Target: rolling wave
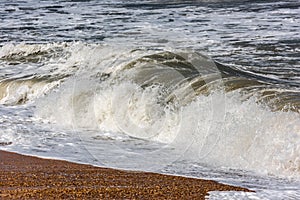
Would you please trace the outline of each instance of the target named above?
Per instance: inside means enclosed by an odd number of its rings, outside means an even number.
[[[238,66],[222,64],[200,53],[191,51],[130,49],[126,48],[75,43],[69,44],[57,54],[54,49],[51,54],[45,53],[24,54],[26,59],[22,55],[2,56],[2,62],[5,68],[11,67],[10,62],[16,63],[16,67],[30,66],[40,62],[40,70],[37,74],[23,75],[6,75],[0,82],[0,98],[2,104],[14,105],[32,103],[35,107],[35,112],[37,117],[45,119],[64,127],[79,130],[99,130],[103,132],[119,133],[134,138],[162,143],[167,148],[160,148],[158,152],[172,149],[175,153],[184,152],[184,159],[189,159],[215,166],[222,166],[246,170],[252,170],[280,175],[300,175],[299,150],[299,116],[300,94],[298,85],[292,81],[288,82],[279,78],[244,70]],[[150,152],[134,157],[132,153],[124,150],[124,155],[129,155],[131,162],[123,158],[116,158],[119,162],[106,161],[117,167],[134,167],[143,157],[143,166],[153,166],[153,159],[160,160],[164,153]],[[83,138],[89,132],[83,131],[78,131]],[[22,60],[22,64],[18,64],[18,59]],[[33,59],[37,54],[40,59]]]
[[[1,58],[7,68],[20,65],[27,70],[28,66],[39,63],[41,71],[38,71],[33,74],[19,75],[13,75],[9,74],[0,80],[1,96],[2,102],[10,101],[19,104],[26,103],[30,98],[35,98],[48,91],[61,80],[65,80],[70,76],[80,76],[83,74],[86,79],[99,79],[102,81],[106,79],[112,82],[116,80],[120,81],[121,79],[134,82],[142,88],[150,87],[154,85],[161,85],[168,94],[165,94],[165,102],[171,101],[177,95],[181,94],[182,98],[178,101],[187,103],[192,101],[198,95],[207,95],[217,88],[221,87],[226,92],[237,90],[243,95],[243,100],[255,95],[257,103],[262,103],[268,105],[272,110],[277,111],[282,110],[299,112],[300,100],[299,83],[272,77],[266,76],[262,68],[262,73],[250,71],[246,71],[237,66],[229,65],[224,65],[196,52],[173,52],[167,51],[155,53],[141,52],[138,50],[132,50],[124,56],[124,52],[117,54],[112,53],[107,57],[101,57],[106,50],[115,51],[100,46],[92,47],[84,47],[84,45],[52,44],[54,45],[23,45],[3,47]],[[80,56],[90,54],[90,57],[84,58]],[[97,53],[100,53],[100,58],[96,59]],[[9,100],[10,96],[16,100]],[[136,51],[140,53],[129,53]]]

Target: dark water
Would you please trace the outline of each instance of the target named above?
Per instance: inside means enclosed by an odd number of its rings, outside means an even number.
[[[267,67],[264,71],[270,73],[270,68],[275,75],[297,81],[297,66],[299,66],[299,1],[171,1],[165,2],[155,1],[42,1],[38,3],[34,1],[3,1],[1,8],[1,45],[8,42],[15,42],[39,43],[83,41],[93,43],[112,42],[116,40],[120,41],[125,45],[132,44],[151,47],[168,46],[182,48],[191,48],[202,51],[221,60],[252,67]],[[285,68],[275,70],[276,67]],[[283,69],[289,69],[288,73]]]

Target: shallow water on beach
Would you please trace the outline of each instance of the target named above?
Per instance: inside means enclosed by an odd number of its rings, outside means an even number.
[[[27,154],[115,168],[149,171],[186,176],[211,179],[252,189],[258,193],[228,192],[212,192],[209,199],[300,199],[300,43],[300,3],[296,1],[167,1],[119,1],[115,0],[99,1],[42,1],[38,3],[28,0],[24,1],[4,1],[0,9],[0,145],[1,149]]]

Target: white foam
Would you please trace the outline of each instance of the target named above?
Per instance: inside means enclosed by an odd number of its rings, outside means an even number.
[[[195,100],[184,106],[165,104],[160,103],[163,92],[162,88],[156,87],[144,89],[129,80],[117,79],[113,81],[103,81],[96,76],[98,72],[108,72],[112,73],[119,72],[125,64],[148,53],[141,51],[129,52],[125,49],[118,49],[110,47],[84,45],[80,43],[73,46],[71,55],[63,64],[68,65],[73,65],[77,63],[80,67],[75,76],[70,79],[60,86],[59,90],[37,101],[37,115],[63,126],[74,129],[91,129],[106,132],[116,132],[143,139],[161,142],[176,150],[178,156],[215,166],[219,166],[254,171],[258,173],[271,174],[282,176],[300,176],[300,121],[299,114],[294,112],[273,112],[266,106],[257,104],[255,97],[242,101],[241,94],[237,91],[226,93],[218,90],[207,96],[200,95]],[[166,165],[166,161],[162,158],[161,165]]]
[[[194,101],[179,109],[173,109],[157,103],[159,98],[159,88],[152,88],[148,90],[143,90],[133,83],[123,82],[110,86],[105,87],[103,82],[100,88],[94,80],[72,80],[63,85],[59,92],[50,95],[38,103],[38,114],[45,118],[54,120],[61,125],[77,128],[97,129],[103,131],[124,133],[134,137],[165,143],[174,147],[186,158],[202,162],[211,165],[254,171],[265,174],[269,173],[284,176],[300,176],[300,132],[300,119],[298,113],[290,112],[272,112],[265,106],[257,104],[254,97],[242,102],[238,91],[225,94],[221,91],[217,91],[208,96],[200,96]],[[189,151],[185,152],[188,147]]]
[[[37,108],[36,112],[39,117],[52,121],[67,128],[76,129],[90,129],[113,133],[116,132],[139,138],[163,143],[175,149],[179,157],[198,161],[214,166],[219,166],[253,171],[260,173],[292,177],[300,175],[300,123],[299,114],[294,112],[272,112],[266,106],[257,104],[255,97],[243,101],[238,91],[227,93],[216,91],[208,96],[200,95],[195,100],[184,106],[160,103],[163,92],[162,88],[158,87],[143,89],[138,85],[128,80],[117,79],[111,82],[101,80],[96,74],[101,73],[118,73],[126,64],[135,59],[153,52],[144,50],[130,51],[126,48],[119,48],[107,46],[72,43],[65,46],[64,51],[59,58],[53,57],[45,63],[45,70],[57,65],[57,73],[70,74],[75,74],[50,94],[36,100]],[[31,100],[49,93],[55,84],[51,86],[28,81],[13,87],[9,87],[2,99],[2,103],[16,102],[25,96],[32,95]],[[53,44],[42,48],[43,45],[25,46],[20,45],[14,46],[9,45],[1,48],[1,56],[19,54],[29,54],[39,51],[44,48],[52,48],[60,46],[60,44]],[[169,161],[162,159],[160,164],[166,165]]]
[[[46,82],[46,81],[24,80],[8,80],[10,81],[6,81],[0,82],[0,104],[13,105],[30,101],[32,102],[33,100],[42,96],[47,93],[51,90],[58,85],[59,85],[60,81]]]
[[[300,195],[299,191],[291,190],[287,190],[283,191],[279,190],[259,190],[261,191],[251,192],[246,192],[226,191],[215,191],[209,192],[209,196],[206,197],[206,199],[213,200],[273,200],[292,199],[299,199]]]

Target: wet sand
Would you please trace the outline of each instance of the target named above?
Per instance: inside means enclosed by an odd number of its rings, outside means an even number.
[[[0,199],[205,199],[209,191],[226,191],[230,190],[241,191],[250,191],[242,188],[221,184],[214,181],[181,177],[175,176],[144,172],[127,171],[96,167],[88,165],[79,164],[56,160],[44,159],[12,153],[4,151],[0,151]]]

